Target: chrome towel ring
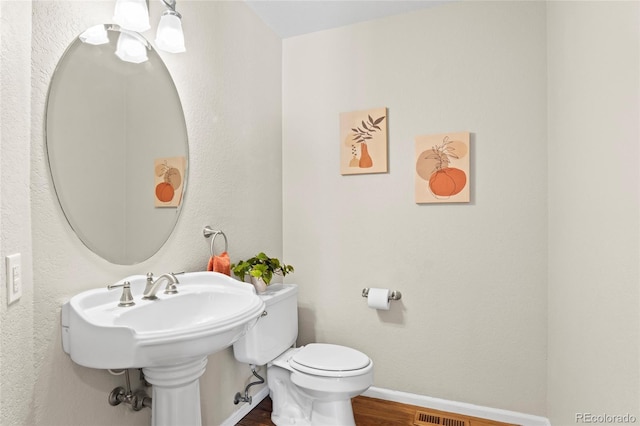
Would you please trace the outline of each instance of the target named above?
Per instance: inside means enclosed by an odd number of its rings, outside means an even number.
[[[226,236],[223,231],[218,230],[214,230],[209,226],[205,226],[203,230],[203,234],[205,238],[211,238],[210,250],[211,256],[214,256],[214,246],[215,240],[218,235],[222,235],[224,241],[225,247],[224,251],[228,253],[228,241]]]

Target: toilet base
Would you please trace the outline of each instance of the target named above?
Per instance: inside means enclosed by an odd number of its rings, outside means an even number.
[[[289,378],[290,372],[282,368],[270,365],[267,370],[267,382],[272,403],[272,411],[271,420],[277,426],[291,425],[302,426],[310,426],[312,404],[312,400],[308,397],[299,393]]]
[[[313,405],[311,422],[311,426],[355,426],[355,423],[352,408],[351,400],[332,401],[330,402],[314,401]]]
[[[327,402],[315,401],[311,410],[311,417],[310,419],[295,406],[290,406],[286,413],[282,412],[279,414],[273,413],[271,417],[272,422],[277,426],[291,425],[302,426],[355,426],[352,407],[350,399],[346,401],[337,401]]]

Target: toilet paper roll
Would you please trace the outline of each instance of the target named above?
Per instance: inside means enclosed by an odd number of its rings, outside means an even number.
[[[384,310],[389,310],[390,304],[389,298],[390,290],[388,289],[374,288],[370,288],[367,297],[368,301],[368,305],[370,308]]]

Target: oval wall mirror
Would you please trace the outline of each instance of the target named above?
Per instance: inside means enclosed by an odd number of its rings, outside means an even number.
[[[58,64],[51,81],[47,101],[45,125],[45,141],[50,170],[56,194],[67,221],[83,243],[96,254],[115,264],[134,264],[146,260],[158,251],[169,237],[177,221],[184,198],[187,174],[188,143],[185,119],[177,91],[169,72],[158,54],[144,38],[137,33],[120,32],[117,26],[105,25],[107,40],[97,45],[83,42],[80,37],[72,42]],[[115,54],[120,34],[132,35],[145,44],[148,60],[140,63],[126,62]]]

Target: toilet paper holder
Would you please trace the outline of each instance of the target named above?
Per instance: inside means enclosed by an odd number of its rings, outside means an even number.
[[[401,292],[399,291],[391,291],[389,294],[388,300],[400,300],[402,296]],[[369,292],[369,288],[364,288],[362,291],[362,297],[367,298]]]

